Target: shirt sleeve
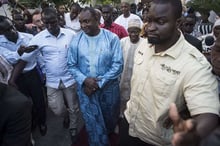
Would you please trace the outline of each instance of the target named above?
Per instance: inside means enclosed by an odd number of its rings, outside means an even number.
[[[8,48],[0,47],[0,54],[11,64],[16,64],[17,62],[20,58],[20,56],[17,51],[13,51],[6,49]]]
[[[110,44],[111,42],[111,48],[113,52],[112,60],[112,64],[110,69],[103,75],[101,76],[99,76],[97,77],[101,80],[98,83],[99,87],[101,88],[110,80],[118,78],[122,72],[123,68],[123,55],[121,46],[119,38],[115,36],[111,41]]]
[[[82,86],[83,83],[86,78],[86,76],[79,70],[78,63],[78,44],[80,40],[79,38],[78,40],[78,36],[77,38],[73,38],[72,43],[71,41],[70,48],[68,50],[67,61],[67,65],[70,72],[73,76],[76,81],[77,81],[80,86]]]
[[[21,59],[27,62],[29,62],[33,60],[34,58],[37,62],[37,59],[40,53],[39,54],[40,49],[38,48],[40,48],[38,42],[39,44],[39,40],[35,37],[33,37],[30,41],[27,46],[36,45],[39,47],[33,51],[29,53],[24,53],[21,57]]]
[[[216,77],[211,73],[212,69],[210,64],[206,61],[201,64],[201,62],[193,63],[193,61],[190,65],[190,68],[188,65],[190,71],[186,74],[186,78],[184,88],[184,95],[187,105],[188,108],[191,114],[192,115],[196,115],[204,113],[208,113],[219,114],[219,109],[220,103],[219,105],[218,90],[218,83]]]

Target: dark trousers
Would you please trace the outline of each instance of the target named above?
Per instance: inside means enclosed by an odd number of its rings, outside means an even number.
[[[153,145],[146,143],[142,141],[138,138],[130,136],[128,133],[129,125],[126,119],[124,118],[122,118],[119,123],[119,146],[153,146]]]
[[[36,68],[34,68],[34,69],[25,73],[22,73],[18,78],[16,82],[20,91],[25,95],[28,97],[31,97],[33,102],[33,110],[34,115],[32,115],[34,119],[37,119],[37,124],[40,125],[45,124],[46,120],[46,108],[44,95],[43,86]]]

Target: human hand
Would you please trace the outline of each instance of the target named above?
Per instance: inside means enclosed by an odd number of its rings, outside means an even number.
[[[26,46],[21,45],[18,49],[17,51],[20,56],[24,53],[25,47]]]
[[[84,92],[88,97],[92,95],[95,91],[86,86],[85,85],[83,89],[84,91]]]
[[[36,45],[32,45],[25,48],[25,53],[29,53],[33,51],[39,47]]]
[[[173,125],[174,135],[173,135],[171,143],[172,143],[172,146],[198,146],[200,142],[200,138],[196,131],[196,124],[194,120],[193,119],[183,120],[180,116],[177,110],[177,108],[175,104],[173,102],[170,106],[169,112],[169,116],[173,123]]]
[[[18,53],[20,56],[24,53],[29,53],[33,51],[39,47],[37,45],[33,45],[26,47],[22,45],[21,45],[18,50]]]
[[[99,87],[97,81],[99,80],[97,78],[87,77],[84,82],[84,85],[90,89],[92,89],[94,91],[98,89]]]

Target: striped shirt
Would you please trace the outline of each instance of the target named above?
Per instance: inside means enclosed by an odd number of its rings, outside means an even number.
[[[198,31],[203,35],[205,35],[211,33],[212,31],[213,24],[211,23],[200,23],[198,26]]]

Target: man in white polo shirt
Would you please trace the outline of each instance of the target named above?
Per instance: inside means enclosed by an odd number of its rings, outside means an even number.
[[[125,119],[122,126],[128,124],[129,131],[123,130],[130,133],[127,137],[122,133],[120,141],[120,145],[132,146],[136,145],[147,146],[195,146],[199,145],[200,141],[212,132],[216,127],[218,123],[219,107],[219,103],[217,83],[216,77],[212,73],[212,67],[203,55],[194,47],[185,40],[183,35],[178,29],[178,20],[181,16],[182,12],[182,5],[180,0],[153,0],[148,13],[147,37],[148,41],[141,43],[135,52],[133,72],[131,82],[131,90],[130,99],[127,104],[127,108],[125,111]],[[185,120],[182,119],[182,112],[189,110],[189,117]],[[186,111],[183,115],[187,115]]]

